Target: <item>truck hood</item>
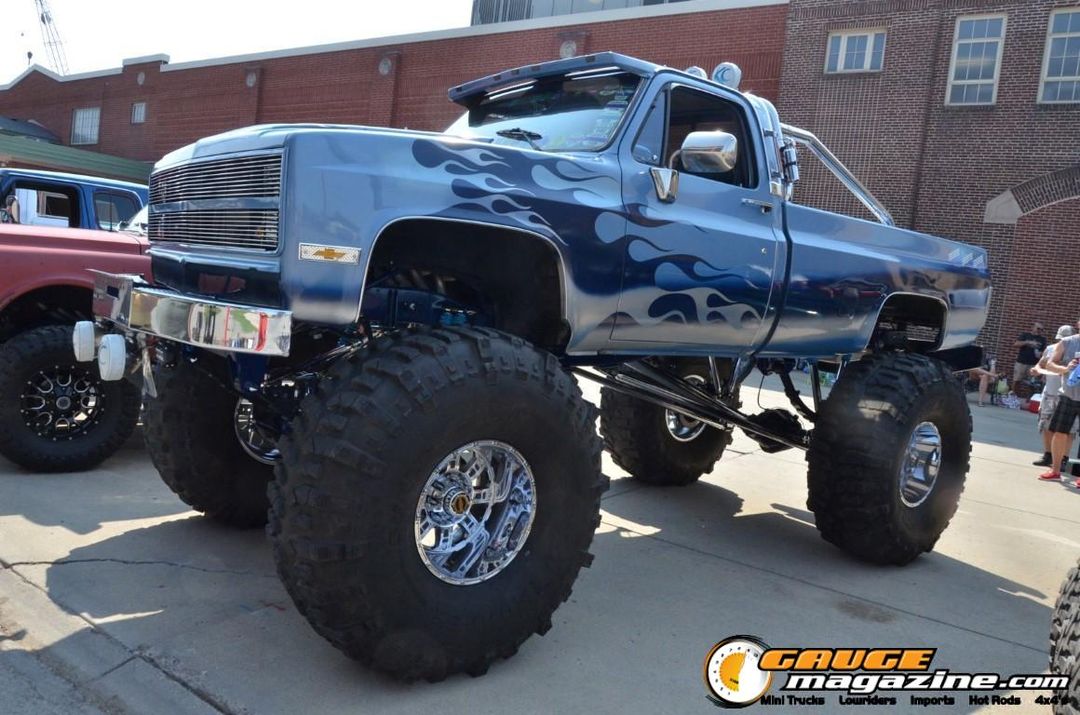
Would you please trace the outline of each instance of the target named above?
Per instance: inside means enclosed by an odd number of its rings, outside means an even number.
[[[0,246],[11,246],[30,247],[55,250],[90,251],[106,253],[140,254],[146,252],[149,246],[147,240],[143,237],[128,233],[93,230],[5,224],[0,224]]]
[[[218,155],[270,151],[283,148],[289,138],[302,134],[319,133],[337,133],[376,134],[419,137],[444,136],[440,133],[433,132],[352,125],[326,124],[267,124],[252,126],[210,136],[165,155],[155,166],[157,170],[196,159]]]

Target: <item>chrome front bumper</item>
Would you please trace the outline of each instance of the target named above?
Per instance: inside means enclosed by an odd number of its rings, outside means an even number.
[[[255,306],[239,305],[202,298],[191,297],[171,291],[152,287],[136,275],[117,275],[95,271],[93,311],[96,318],[111,322],[124,329],[186,344],[220,351],[271,356],[287,356],[290,349],[292,312]]]

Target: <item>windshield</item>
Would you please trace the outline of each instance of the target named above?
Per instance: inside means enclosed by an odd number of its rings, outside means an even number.
[[[148,206],[145,206],[129,219],[120,223],[118,229],[120,231],[134,233],[145,236],[147,234],[148,216]]]
[[[609,70],[605,72],[576,73],[541,79],[487,95],[451,126],[445,133],[462,137],[490,139],[493,143],[523,145],[544,151],[597,151],[609,143],[641,82],[641,77],[621,71]]]

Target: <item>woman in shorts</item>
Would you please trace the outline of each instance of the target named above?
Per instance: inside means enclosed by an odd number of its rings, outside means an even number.
[[[1045,385],[1038,415],[1038,429],[1042,437],[1044,453],[1040,459],[1032,463],[1037,466],[1052,466],[1051,444],[1052,432],[1050,428],[1050,421],[1060,400],[1060,392],[1063,376],[1047,369],[1046,363],[1053,354],[1058,342],[1075,334],[1074,329],[1069,325],[1063,325],[1058,329],[1055,339],[1055,343],[1045,350],[1038,364],[1029,371],[1031,375],[1043,375],[1045,379]],[[1077,425],[1075,421],[1070,428],[1070,433],[1074,439],[1077,434]],[[1058,469],[1063,467],[1059,464]]]

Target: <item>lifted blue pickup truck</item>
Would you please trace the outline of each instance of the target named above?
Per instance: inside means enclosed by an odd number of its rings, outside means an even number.
[[[823,538],[872,563],[904,564],[932,548],[957,508],[969,462],[971,418],[955,372],[981,362],[974,341],[986,318],[991,289],[984,250],[895,227],[888,213],[811,133],[781,124],[770,102],[692,71],[682,72],[609,52],[512,69],[449,90],[465,114],[443,134],[326,125],[260,126],[211,137],[164,157],[151,177],[149,227],[155,285],[124,274],[97,277],[95,321],[76,326],[76,354],[97,361],[103,378],[120,380],[140,360],[148,392],[144,432],[152,459],[167,484],[195,509],[239,525],[268,521],[279,572],[301,613],[339,649],[397,677],[438,679],[455,672],[479,673],[549,625],[588,555],[606,479],[599,468],[602,445],[635,478],[653,484],[686,485],[710,470],[739,427],[770,451],[792,448],[807,451],[810,505]],[[800,145],[816,155],[878,220],[870,222],[793,203]],[[742,410],[739,388],[753,368],[780,375],[793,409]],[[808,405],[789,377],[798,360],[839,375],[827,400],[815,389]],[[573,375],[603,384],[598,438],[593,407],[583,400]]]

